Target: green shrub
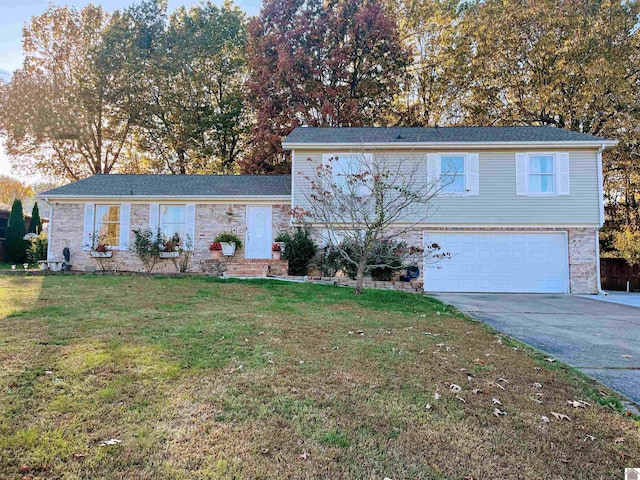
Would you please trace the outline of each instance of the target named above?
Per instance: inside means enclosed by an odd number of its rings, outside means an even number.
[[[155,233],[148,228],[146,229],[134,229],[133,232],[135,236],[134,246],[133,249],[142,262],[148,274],[151,273],[159,257],[160,251],[162,251],[164,247],[164,243],[162,234],[160,230]]]
[[[45,232],[40,232],[37,238],[30,240],[30,244],[27,253],[27,259],[28,263],[32,264],[36,264],[40,260],[46,260],[47,258],[48,239]]]
[[[19,199],[15,199],[13,203],[6,231],[5,244],[6,254],[7,260],[13,263],[23,263],[26,259],[26,254],[28,246],[28,242],[23,237],[27,234],[25,224],[22,203]]]
[[[291,275],[307,275],[309,264],[316,254],[317,250],[317,246],[313,240],[310,228],[305,226],[303,227],[295,227],[293,234],[282,234],[283,241],[287,244],[282,254],[282,258],[288,261],[288,273]]]

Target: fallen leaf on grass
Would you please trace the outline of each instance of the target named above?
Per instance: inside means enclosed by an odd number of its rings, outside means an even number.
[[[23,464],[22,466],[21,464],[20,471],[22,473],[26,473],[30,471],[31,469],[31,467],[25,464]]]
[[[587,434],[585,438],[582,440],[585,442],[588,440],[594,441],[595,440],[595,436],[589,435]]]
[[[110,439],[100,443],[99,446],[103,446],[116,445],[122,443],[122,441],[117,439]]]
[[[499,399],[494,397],[492,400],[493,404],[496,405],[502,405],[502,404]]]
[[[499,418],[501,416],[505,416],[508,414],[504,411],[501,411],[499,408],[495,408],[493,411],[493,415]]]
[[[461,401],[461,402],[466,404],[467,403],[465,399],[458,395],[457,394],[455,398]]]
[[[575,408],[586,408],[591,405],[590,404],[584,401],[580,400],[567,400],[567,403]]]
[[[86,458],[86,454],[75,453],[74,455],[73,453],[73,457],[77,459],[82,459]]]
[[[614,443],[618,444],[619,443],[623,443],[625,439],[623,438],[625,437],[618,437],[614,439]]]
[[[551,412],[551,416],[552,415],[558,420],[564,420],[571,421],[570,417],[567,416],[567,415],[555,412]]]
[[[439,393],[435,392],[433,396],[433,397],[435,400],[439,400],[441,397],[441,395]]]

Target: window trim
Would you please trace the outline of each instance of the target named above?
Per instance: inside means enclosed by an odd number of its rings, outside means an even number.
[[[549,197],[560,196],[558,182],[558,157],[557,152],[528,152],[526,155],[526,161],[525,165],[526,171],[526,188],[527,196],[534,196]],[[547,174],[535,174],[531,173],[531,168],[530,163],[532,157],[543,157],[546,156],[550,156],[553,160],[553,192],[532,192],[530,188],[530,175],[549,175]]]
[[[98,217],[97,212],[99,207],[118,207],[118,221],[116,222],[110,221],[102,223],[115,224],[117,223],[118,227],[118,233],[117,237],[118,241],[116,245],[109,244],[109,248],[113,250],[119,250],[120,246],[122,223],[122,205],[118,203],[119,204],[103,203],[95,203],[93,206],[93,234],[99,233],[99,229],[97,227],[98,221]]]
[[[470,189],[468,181],[469,179],[469,154],[465,152],[437,152],[438,160],[440,189],[439,195],[450,197],[461,197],[470,196]],[[463,169],[464,191],[455,192],[448,192],[443,190],[442,183],[442,177],[445,176],[442,167],[442,157],[463,157]]]

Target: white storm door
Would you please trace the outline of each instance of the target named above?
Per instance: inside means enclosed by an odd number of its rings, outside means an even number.
[[[272,210],[271,206],[247,206],[247,215],[246,213],[247,222],[245,258],[254,259],[268,259],[272,258]]]

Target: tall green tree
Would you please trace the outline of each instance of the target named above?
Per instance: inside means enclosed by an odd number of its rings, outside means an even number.
[[[42,231],[42,223],[39,212],[39,208],[37,202],[33,206],[31,216],[28,232],[40,234]]]
[[[26,230],[22,203],[19,199],[15,199],[12,205],[8,224],[6,232],[5,245],[7,259],[11,262],[16,263],[21,263],[25,261],[28,242],[22,238],[27,234]]]
[[[73,8],[52,6],[43,14],[33,18],[23,31],[23,43],[24,63],[4,88],[0,106],[0,126],[7,137],[7,151],[12,156],[14,165],[28,172],[38,172],[53,177],[75,180],[91,174],[117,171],[121,152],[129,137],[133,121],[130,103],[135,96],[119,96],[115,101],[111,93],[114,81],[98,64],[98,51],[109,16],[99,7],[90,5],[79,11]]]
[[[140,104],[140,115],[136,120],[136,131],[133,138],[138,150],[146,153],[145,163],[155,170],[183,174],[188,173],[233,172],[242,148],[247,125],[247,111],[244,98],[244,86],[246,67],[245,48],[247,35],[245,14],[229,1],[218,7],[209,2],[187,9],[181,6],[167,18],[165,4],[150,0],[115,14],[105,36],[103,55],[108,61],[123,67],[127,74],[129,84],[125,91],[135,91]]]
[[[260,173],[288,171],[288,165],[280,144],[281,140],[298,125],[329,126],[380,125],[399,90],[409,58],[408,52],[401,41],[396,23],[386,10],[381,0],[351,0],[322,2],[318,0],[267,0],[258,17],[253,19],[249,28],[249,53],[250,71],[248,87],[255,120],[252,130],[249,157],[243,165],[244,171]]]

